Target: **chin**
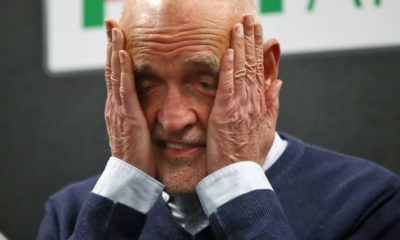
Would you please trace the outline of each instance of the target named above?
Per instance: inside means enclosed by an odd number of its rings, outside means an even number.
[[[165,184],[165,192],[167,192],[169,194],[177,196],[188,195],[190,195],[196,193],[195,186],[197,185],[185,186],[184,187],[174,184],[176,183],[171,183],[173,184]]]
[[[205,158],[197,158],[195,159],[188,159],[185,162],[183,159],[179,159],[179,164],[175,164],[178,162],[175,160],[168,159],[163,159],[157,163],[157,179],[164,184],[166,192],[173,195],[184,195],[191,194],[196,192],[196,186],[203,178],[207,176],[207,171],[205,162]]]

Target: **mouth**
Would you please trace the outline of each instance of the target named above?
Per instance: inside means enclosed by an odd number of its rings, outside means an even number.
[[[164,141],[166,142],[159,142],[159,144],[158,144],[161,148],[163,155],[168,158],[191,157],[197,154],[202,148],[205,148],[205,144],[193,143],[180,143],[168,141]]]

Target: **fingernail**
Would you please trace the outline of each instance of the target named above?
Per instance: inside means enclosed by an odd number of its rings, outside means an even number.
[[[106,22],[107,19],[105,19],[105,24],[107,33],[108,32],[112,31],[111,30],[111,28],[109,24],[107,23],[109,22]]]
[[[254,23],[253,16],[251,15],[249,16],[247,16],[245,22],[246,26],[251,27]]]
[[[260,36],[261,34],[262,36],[262,29],[261,25],[257,24],[255,27],[255,31],[256,35]]]
[[[119,52],[119,56],[121,65],[124,64],[125,61],[122,50],[120,51]]]
[[[115,41],[117,38],[117,33],[115,28],[113,29],[112,30],[112,41]]]
[[[237,36],[242,37],[244,34],[243,26],[242,24],[238,24],[237,26],[236,24],[236,30],[235,28]]]
[[[231,61],[232,61],[234,57],[234,53],[233,49],[229,49],[227,55],[227,59]]]

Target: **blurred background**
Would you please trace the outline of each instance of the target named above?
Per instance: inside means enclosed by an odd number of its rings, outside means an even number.
[[[103,111],[106,94],[102,70],[96,70],[55,75],[46,73],[45,55],[46,50],[42,0],[20,1],[2,0],[0,10],[0,108],[1,112],[0,123],[0,231],[10,239],[34,239],[44,212],[44,205],[49,196],[67,184],[80,180],[101,172],[110,154],[108,147]],[[400,47],[375,47],[359,50],[326,51],[321,53],[286,54],[282,57],[279,76],[284,83],[281,95],[281,109],[278,124],[278,129],[302,139],[307,142],[337,151],[366,158],[400,174],[400,142],[398,138],[400,134]],[[392,23],[398,26],[400,21]]]

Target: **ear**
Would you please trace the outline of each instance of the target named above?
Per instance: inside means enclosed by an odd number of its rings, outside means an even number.
[[[263,49],[264,63],[263,61],[264,69],[264,77],[265,85],[267,88],[271,85],[271,81],[275,80],[278,76],[278,72],[280,56],[281,55],[279,42],[276,39],[272,39],[267,42],[263,45]]]

